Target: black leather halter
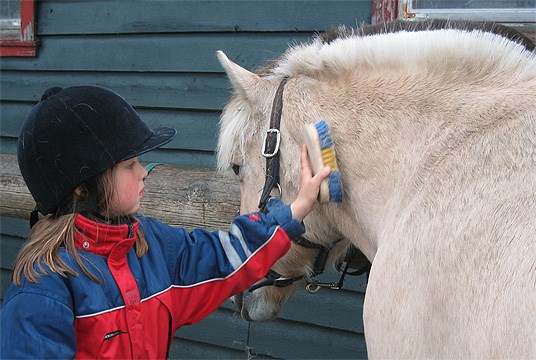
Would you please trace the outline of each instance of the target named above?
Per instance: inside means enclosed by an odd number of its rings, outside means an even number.
[[[279,181],[280,159],[279,148],[281,139],[280,132],[280,125],[283,102],[283,95],[284,87],[288,79],[285,77],[279,85],[275,95],[272,107],[270,119],[270,127],[267,131],[264,141],[264,144],[262,154],[266,159],[266,173],[265,182],[258,207],[261,211],[265,212],[270,195],[273,189],[277,187],[281,196]]]
[[[261,212],[265,212],[272,190],[277,189],[281,197],[280,176],[280,155],[279,151],[281,139],[280,128],[281,117],[283,105],[283,95],[284,87],[288,79],[284,78],[279,85],[275,95],[272,107],[270,119],[270,126],[265,136],[262,154],[266,159],[266,171],[265,182],[258,206]],[[284,276],[271,269],[264,280],[250,287],[250,292],[261,287],[268,286],[284,287],[292,285],[296,281],[306,278],[308,284],[307,289],[311,292],[316,292],[323,284],[314,279],[318,275],[324,271],[328,256],[332,247],[343,239],[336,240],[330,248],[310,241],[301,235],[291,240],[296,244],[309,249],[319,249],[312,271],[307,276],[301,275],[292,277]],[[330,282],[328,287],[332,287]]]

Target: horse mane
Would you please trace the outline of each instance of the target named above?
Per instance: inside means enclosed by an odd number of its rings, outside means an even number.
[[[347,70],[356,69],[358,63],[379,66],[398,64],[400,66],[416,67],[414,60],[422,59],[422,63],[433,64],[434,61],[426,60],[438,58],[441,46],[448,46],[446,60],[451,56],[453,64],[464,59],[469,61],[487,63],[490,73],[507,70],[504,66],[512,66],[517,60],[510,61],[523,52],[536,56],[536,45],[527,37],[512,28],[491,22],[459,21],[435,19],[421,21],[396,21],[373,25],[364,25],[358,28],[339,27],[316,35],[311,42],[292,46],[280,57],[271,61],[264,67],[256,71],[257,75],[272,77],[287,77],[302,75],[318,78],[333,78],[335,73],[344,74]],[[453,36],[457,36],[457,41],[467,41],[466,49],[452,42]],[[425,34],[444,32],[441,38],[439,34],[435,39],[428,38],[425,42]],[[423,33],[422,37],[411,36],[412,33]],[[407,51],[411,47],[413,51]]]
[[[369,36],[403,31],[412,32],[451,29],[466,31],[478,31],[496,34],[507,39],[523,45],[528,51],[535,51],[536,44],[528,37],[513,28],[493,22],[487,22],[439,19],[429,19],[417,21],[407,21],[399,20],[371,25],[367,24],[355,29],[348,28],[343,26],[328,30],[318,35],[323,43],[329,43],[337,39],[358,35],[359,36]]]

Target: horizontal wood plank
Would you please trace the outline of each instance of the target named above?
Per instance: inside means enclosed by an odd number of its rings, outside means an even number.
[[[360,293],[348,290],[337,290],[323,289],[315,294],[311,294],[305,291],[303,287],[300,287],[293,297],[288,299],[284,306],[283,310],[279,317],[281,319],[295,321],[304,321],[317,326],[360,333],[363,334],[363,322],[362,315],[363,309],[364,293]]]
[[[5,270],[13,270],[13,269],[17,255],[19,252],[25,241],[25,238],[16,237],[8,235],[2,234],[2,240],[0,244],[1,253],[0,256],[0,260],[1,268]],[[6,229],[3,223],[1,229],[2,232]]]
[[[240,65],[250,70],[262,66],[269,60],[277,57],[287,49],[290,44],[309,40],[312,33],[271,33],[253,34],[249,33],[227,34],[184,33],[186,34],[149,34],[115,35],[62,36],[40,37],[41,44],[38,58],[0,58],[0,65],[3,70],[12,70],[81,71],[154,72],[210,72],[223,73],[215,52],[220,49]]]
[[[346,289],[346,287],[341,290],[332,290],[324,289],[316,294],[311,294],[305,291],[303,287],[299,287],[293,296],[288,299],[278,317],[279,319],[298,322],[302,321],[312,325],[317,326],[363,334],[362,308],[364,299],[364,294]],[[226,301],[220,308],[225,309],[234,316],[239,316],[231,301]],[[209,321],[204,320],[195,326],[203,328],[212,326]],[[200,339],[195,337],[192,329],[190,339]],[[316,311],[316,309],[322,309],[322,311]]]
[[[286,320],[282,317],[270,322],[262,323],[246,323],[237,312],[227,310],[224,306],[195,325],[183,327],[176,332],[175,336],[192,341],[196,341],[218,346],[223,346],[238,350],[250,348],[257,354],[285,358],[333,358],[333,349],[337,347],[337,354],[335,358],[353,358],[352,354],[365,353],[362,341],[363,337],[362,333],[340,329],[340,325],[334,328],[314,325],[318,312],[311,311],[307,316],[303,316],[297,321]],[[354,310],[348,310],[333,321],[346,317],[353,318],[356,323],[360,322],[360,313]],[[277,345],[280,340],[280,344],[290,343],[298,349],[290,350]],[[330,303],[318,304],[324,310]],[[307,344],[316,344],[313,347],[309,346],[307,351]],[[249,330],[249,339],[245,336]],[[327,333],[326,328],[330,329]]]
[[[2,101],[35,102],[39,100],[46,89],[56,86],[67,87],[85,84],[102,86],[113,90],[122,96],[135,107],[158,108],[166,108],[184,110],[221,110],[231,95],[230,84],[226,77],[223,73],[183,73],[177,72],[161,73],[139,72],[112,72],[108,71],[96,72],[77,71],[69,72],[52,72],[28,70],[24,71],[9,71],[3,69],[0,79],[0,86],[2,90]]]
[[[285,359],[367,359],[367,354],[363,335],[353,332],[313,326],[304,322],[296,322],[278,319],[273,321],[264,323],[251,323],[249,345],[253,353],[257,353]]]
[[[217,346],[200,341],[187,340],[187,339],[175,337],[172,342],[169,352],[169,355],[168,359],[198,359],[202,360],[211,359],[226,359],[228,360],[233,359],[242,360],[248,358],[246,349],[237,350],[225,347]],[[267,359],[267,357],[257,357],[254,359]],[[227,331],[226,326],[219,331]]]
[[[59,1],[39,2],[37,35],[85,34],[152,33],[210,32],[287,31],[315,31],[330,28],[340,24],[355,25],[365,22],[370,22],[371,1],[353,0],[323,1],[300,0],[272,1],[245,1],[241,0],[211,1],[172,1],[166,0],[138,1],[126,0],[116,1]]]
[[[212,345],[221,346],[237,350],[245,350],[247,346],[247,342],[248,322],[242,319],[238,313],[225,307],[221,307],[198,323],[192,326],[185,326],[181,328],[175,333],[175,337],[181,338],[189,340],[205,342]]]
[[[0,305],[2,304],[7,291],[11,283],[12,279],[12,271],[3,269],[0,268]]]
[[[2,234],[22,239],[25,239],[28,234],[30,229],[29,224],[25,219],[17,218],[4,217],[0,216],[0,225]],[[2,198],[1,194],[0,198]]]

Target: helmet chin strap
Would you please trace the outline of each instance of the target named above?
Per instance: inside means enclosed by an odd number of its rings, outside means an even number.
[[[34,228],[33,227],[39,220],[39,213],[37,205],[36,205],[34,209],[30,214],[30,219],[29,224],[30,222],[30,228]]]

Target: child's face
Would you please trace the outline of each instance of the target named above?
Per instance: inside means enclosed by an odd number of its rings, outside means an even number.
[[[148,173],[136,157],[117,163],[114,168],[114,185],[113,194],[110,206],[113,212],[118,215],[132,215],[138,211],[141,199],[144,195],[144,180]]]

